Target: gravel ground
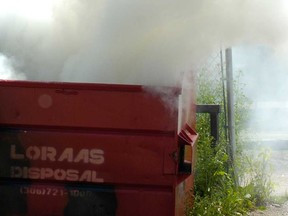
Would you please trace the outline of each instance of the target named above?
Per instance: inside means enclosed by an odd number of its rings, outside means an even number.
[[[286,203],[282,205],[276,205],[278,204],[271,205],[267,207],[267,210],[263,211],[258,211],[252,212],[248,215],[253,216],[288,216],[288,203]]]
[[[279,196],[283,196],[288,194],[288,150],[286,149],[282,149],[275,151],[277,150],[272,151],[271,158],[271,163],[273,171],[272,172],[272,181],[275,185],[275,190],[273,195]]]

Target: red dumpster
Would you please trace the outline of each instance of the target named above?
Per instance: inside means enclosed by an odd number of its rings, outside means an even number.
[[[0,215],[15,216],[56,216],[67,215],[108,216],[112,215],[123,216],[180,216],[185,214],[185,202],[193,185],[193,176],[195,160],[195,151],[197,136],[194,130],[195,118],[195,109],[191,102],[183,104],[182,90],[175,88],[162,88],[160,92],[165,92],[164,96],[154,91],[152,87],[129,85],[30,82],[26,81],[0,81]]]

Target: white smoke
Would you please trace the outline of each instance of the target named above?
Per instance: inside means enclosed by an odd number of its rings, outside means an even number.
[[[68,81],[83,82],[143,84],[152,85],[174,85],[182,79],[182,74],[188,72],[211,52],[221,46],[226,47],[246,43],[255,43],[279,46],[286,40],[287,18],[283,1],[277,0],[201,0],[183,0],[179,1],[171,0],[116,0],[58,0],[53,10],[53,18],[48,22],[41,22],[10,14],[0,15],[0,53],[13,58],[10,68],[24,73],[28,80]]]
[[[25,75],[22,73],[16,72],[13,68],[11,62],[11,60],[7,58],[7,57],[0,54],[0,79],[8,80],[10,79],[17,80],[21,80],[26,79]]]

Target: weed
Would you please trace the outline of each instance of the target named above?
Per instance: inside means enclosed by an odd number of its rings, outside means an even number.
[[[268,171],[269,151],[265,150],[261,151],[256,157],[247,154],[243,152],[243,143],[239,134],[240,130],[245,127],[245,121],[247,120],[248,114],[242,106],[246,106],[249,100],[244,95],[240,83],[236,82],[235,95],[236,100],[235,109],[235,120],[237,153],[235,163],[239,172],[240,185],[236,185],[234,180],[233,171],[234,167],[230,167],[228,152],[228,143],[225,136],[226,125],[225,124],[225,117],[223,111],[220,115],[220,139],[217,146],[212,148],[213,139],[210,135],[210,129],[209,116],[202,114],[197,114],[197,130],[200,134],[200,138],[197,145],[197,160],[194,191],[194,207],[187,210],[187,215],[191,216],[193,215],[200,216],[209,215],[207,216],[227,215],[245,215],[250,211],[261,206],[265,206],[268,201],[272,191],[273,187]],[[198,86],[198,104],[219,104],[224,108],[221,75],[207,76],[203,70],[199,75],[197,80]]]

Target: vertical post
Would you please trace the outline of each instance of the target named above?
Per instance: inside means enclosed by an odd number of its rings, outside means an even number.
[[[228,127],[227,118],[227,109],[226,111],[227,107],[226,98],[227,93],[226,90],[226,78],[224,74],[224,70],[223,55],[222,48],[220,51],[221,73],[222,77],[222,86],[223,102],[224,119],[224,130],[225,140],[228,141],[228,135],[227,128],[228,130],[227,125]]]
[[[235,119],[234,112],[235,114],[234,107],[234,103],[233,82],[233,75],[232,54],[232,50],[233,49],[229,48],[225,50],[226,64],[226,70],[227,90],[227,102],[228,122],[228,130],[229,144],[230,162],[232,167],[234,171],[234,177],[236,185],[238,185],[238,182],[237,169],[235,165],[236,146],[235,137]]]

